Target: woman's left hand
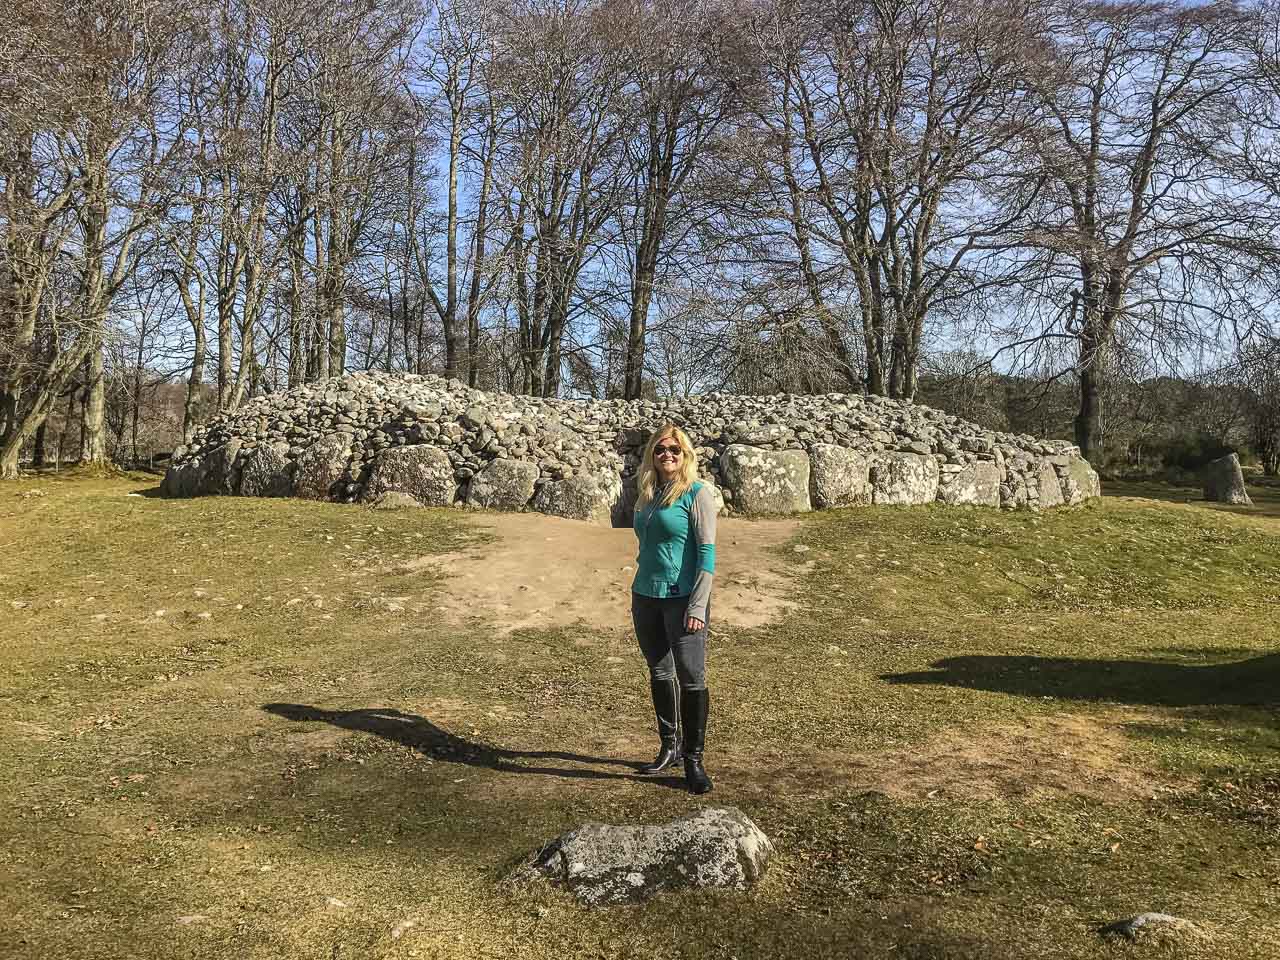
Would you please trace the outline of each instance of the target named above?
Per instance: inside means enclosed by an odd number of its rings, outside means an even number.
[[[695,633],[702,630],[705,626],[705,622],[689,615],[686,619],[685,627],[689,633]]]

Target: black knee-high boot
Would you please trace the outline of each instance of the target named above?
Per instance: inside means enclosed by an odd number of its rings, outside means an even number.
[[[640,769],[641,774],[655,774],[678,763],[682,757],[679,738],[678,683],[674,677],[666,680],[656,680],[651,677],[651,691],[657,722],[657,726],[661,744],[657,755],[652,763]]]
[[[682,690],[681,695],[681,713],[684,725],[684,763],[686,780],[692,793],[704,794],[712,790],[712,782],[703,768],[703,756],[709,704],[707,689],[695,690]]]

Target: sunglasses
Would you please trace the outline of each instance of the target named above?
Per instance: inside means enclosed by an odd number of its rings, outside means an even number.
[[[654,449],[654,454],[657,455],[668,454],[677,455],[681,455],[683,451],[679,446],[657,445]]]

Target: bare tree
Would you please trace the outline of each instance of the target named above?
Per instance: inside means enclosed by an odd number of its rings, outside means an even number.
[[[6,117],[4,149],[8,162],[5,172],[6,316],[17,320],[8,355],[16,359],[5,385],[9,413],[0,458],[0,478],[16,475],[18,455],[82,366],[86,377],[82,460],[105,460],[103,352],[111,303],[137,263],[139,239],[163,210],[171,163],[181,141],[181,123],[161,110],[175,55],[189,27],[181,11],[118,0],[67,18],[42,8],[23,24],[29,50],[46,51],[27,67],[42,68],[50,83],[33,120]],[[58,258],[68,257],[77,285],[69,309],[48,301],[48,281]],[[43,309],[58,347],[31,376],[30,329]]]
[[[647,324],[659,270],[675,239],[688,230],[696,210],[691,181],[702,169],[708,150],[736,116],[741,101],[739,89],[746,71],[733,29],[733,11],[720,1],[685,3],[670,0],[617,0],[610,10],[625,59],[624,94],[633,113],[625,154],[626,174],[631,195],[622,219],[621,234],[630,256],[631,273],[628,332],[624,374],[624,397],[639,397],[644,369]]]
[[[833,349],[840,343],[827,314],[819,264],[833,252],[841,258],[843,281],[856,289],[868,392],[910,399],[914,395],[926,318],[1014,280],[997,257],[1021,205],[996,207],[991,194],[1012,173],[1008,157],[1029,121],[1030,111],[1020,93],[1021,54],[1026,40],[1026,19],[1019,4],[925,0],[849,0],[831,11],[824,5],[781,0],[760,23],[759,42],[770,69],[770,103],[761,113],[786,186],[780,215],[789,222],[814,312],[827,328]]]
[[[411,237],[411,250],[421,279],[442,327],[445,344],[444,374],[475,384],[478,373],[472,359],[478,347],[480,313],[492,283],[488,247],[495,158],[500,120],[489,75],[493,53],[496,14],[484,0],[455,0],[437,9],[423,71],[428,83],[425,95],[438,98],[440,108],[435,119],[445,151],[445,207],[443,215],[444,270],[443,285],[432,280],[431,243],[416,231]],[[464,189],[474,197],[474,215],[468,218],[462,212]]]
[[[1258,313],[1257,278],[1275,258],[1276,211],[1236,169],[1229,155],[1231,122],[1252,78],[1244,54],[1250,19],[1232,2],[1196,5],[1146,3],[1062,5],[1048,11],[1040,55],[1027,66],[1027,83],[1044,116],[1030,144],[1040,169],[1023,234],[1032,293],[1041,302],[1058,306],[1029,338],[1054,337],[1074,345],[1080,404],[1074,423],[1076,442],[1087,457],[1097,452],[1108,358],[1118,339],[1160,350],[1184,350]]]
[[[495,74],[506,119],[502,153],[503,180],[500,190],[507,244],[504,253],[510,302],[517,313],[523,392],[554,397],[560,390],[565,330],[582,305],[584,270],[603,242],[603,228],[618,214],[623,184],[620,161],[624,124],[622,71],[618,46],[609,42],[598,12],[581,0],[528,0],[511,11],[502,27],[501,48]]]

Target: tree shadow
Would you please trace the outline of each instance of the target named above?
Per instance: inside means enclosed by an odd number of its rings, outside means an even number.
[[[619,767],[634,771],[644,764],[561,751],[525,751],[505,749],[459,737],[437,726],[424,717],[391,708],[371,708],[351,710],[329,710],[307,705],[269,702],[262,707],[265,711],[295,722],[324,722],[343,729],[372,734],[410,748],[433,759],[510,773],[593,780],[628,780],[685,790],[684,777],[661,777],[643,776],[636,773],[615,773],[602,770],[544,765],[531,765],[519,761],[559,760],[574,763]]]
[[[878,678],[892,684],[942,685],[1030,696],[1172,707],[1217,706],[1280,706],[1280,654],[1269,654],[1235,662],[1201,665],[1166,662],[1080,659],[1025,656],[961,656],[936,661],[930,670],[882,675]]]

